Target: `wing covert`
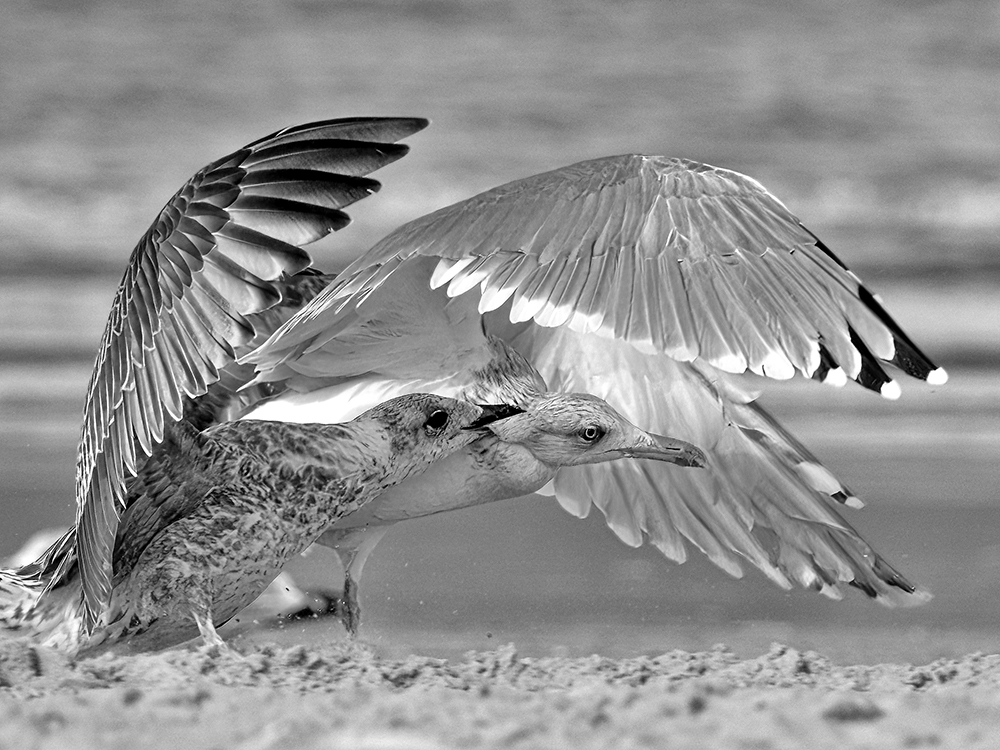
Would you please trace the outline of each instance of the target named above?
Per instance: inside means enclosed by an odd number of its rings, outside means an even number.
[[[397,229],[345,270],[338,284],[323,292],[299,317],[369,294],[401,265],[420,255],[439,259],[431,281],[455,296],[479,285],[481,313],[511,302],[511,320],[570,328],[626,341],[643,351],[660,352],[682,361],[701,361],[728,372],[750,371],[776,378],[791,378],[795,373],[836,383],[850,378],[891,398],[900,391],[882,365],[889,362],[913,376],[940,384],[947,376],[918,349],[858,278],[776,198],[748,176],[687,160],[652,156],[626,155],[593,160],[512,182],[422,217]]]

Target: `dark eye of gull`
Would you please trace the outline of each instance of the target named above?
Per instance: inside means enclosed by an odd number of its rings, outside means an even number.
[[[578,432],[581,439],[588,443],[595,443],[605,435],[605,430],[597,425],[587,425]]]
[[[449,417],[449,413],[443,409],[437,409],[430,414],[423,426],[426,434],[433,436],[439,434],[445,428],[448,423]]]

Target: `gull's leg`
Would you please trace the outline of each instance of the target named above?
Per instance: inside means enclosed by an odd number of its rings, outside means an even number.
[[[388,526],[379,525],[366,527],[343,529],[329,529],[316,541],[335,550],[344,568],[344,578],[342,592],[339,598],[332,602],[328,610],[339,618],[351,636],[356,636],[360,625],[361,613],[359,598],[359,586],[363,567],[368,557],[388,530]]]

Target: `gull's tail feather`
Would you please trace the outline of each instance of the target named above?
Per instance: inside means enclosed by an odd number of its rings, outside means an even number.
[[[41,644],[62,650],[77,651],[83,635],[84,613],[83,589],[78,566],[75,527],[60,535],[36,560],[16,568],[0,570],[0,622],[4,627],[30,635]]]

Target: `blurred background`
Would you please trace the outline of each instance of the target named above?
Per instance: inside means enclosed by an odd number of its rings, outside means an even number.
[[[762,402],[869,503],[849,518],[882,553],[937,597],[921,609],[888,611],[857,595],[835,603],[806,591],[779,591],[754,571],[734,581],[695,553],[683,567],[619,543],[597,517],[573,520],[551,499],[522,499],[395,526],[368,562],[363,587],[364,637],[385,651],[451,654],[513,641],[522,652],[623,655],[725,644],[750,654],[777,640],[821,651],[841,661],[921,660],[979,650],[1000,651],[1000,249],[1000,6],[991,1],[726,2],[474,0],[281,0],[274,2],[18,0],[0,6],[0,556],[14,551],[40,528],[72,522],[74,454],[86,384],[110,303],[131,248],[172,193],[202,165],[280,127],[314,119],[362,115],[420,115],[434,120],[430,129],[410,139],[411,155],[377,174],[384,191],[351,209],[355,224],[311,248],[319,266],[329,269],[400,223],[508,180],[589,158],[630,151],[683,156],[748,173],[764,183],[880,294],[899,322],[952,377],[942,389],[907,381],[902,400],[891,404],[855,387],[838,391],[810,383],[777,384]],[[339,577],[321,554],[295,562],[303,581],[329,588]],[[343,637],[334,623],[284,625],[288,639]],[[253,613],[231,627],[248,631]]]

